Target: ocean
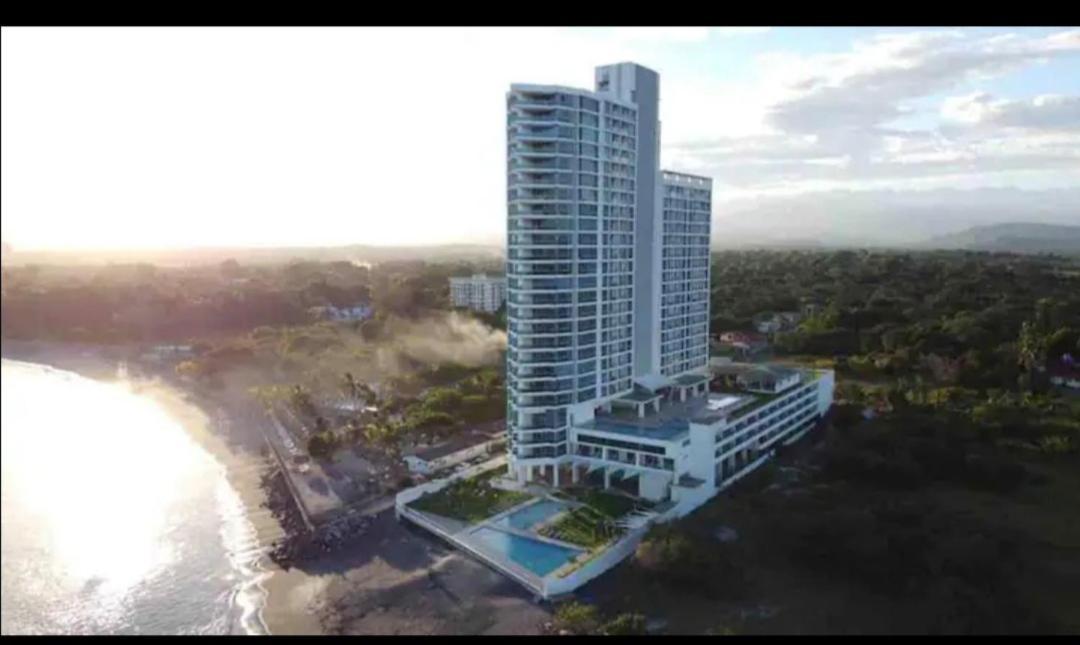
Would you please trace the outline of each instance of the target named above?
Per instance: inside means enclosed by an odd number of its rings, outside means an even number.
[[[260,611],[266,595],[260,583],[268,575],[260,565],[262,550],[239,497],[228,482],[224,466],[203,449],[167,411],[123,381],[107,384],[41,365],[3,360],[0,403],[0,454],[2,458],[2,569],[0,597],[0,633],[12,634],[266,634]]]

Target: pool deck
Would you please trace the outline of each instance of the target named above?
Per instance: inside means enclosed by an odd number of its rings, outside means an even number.
[[[510,526],[496,524],[497,521],[531,506],[549,501],[570,509],[580,505],[545,495],[529,500],[476,523],[469,523],[410,508],[405,511],[402,516],[443,538],[464,551],[471,554],[524,586],[541,597],[545,597],[545,580],[556,578],[563,572],[576,564],[583,558],[593,556],[593,551],[578,545],[542,536],[530,530],[520,529]],[[573,551],[577,554],[570,560],[543,576],[512,560],[504,553],[474,538],[474,532],[485,528]],[[544,524],[566,511],[558,511],[550,516],[537,521],[533,526]]]

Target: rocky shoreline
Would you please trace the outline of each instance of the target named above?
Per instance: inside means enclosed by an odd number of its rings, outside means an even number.
[[[267,496],[263,506],[271,512],[284,531],[284,535],[272,544],[268,556],[276,565],[287,571],[297,564],[307,562],[351,544],[364,536],[372,521],[371,517],[354,511],[309,530],[285,480],[286,475],[279,467],[263,474],[261,485]]]

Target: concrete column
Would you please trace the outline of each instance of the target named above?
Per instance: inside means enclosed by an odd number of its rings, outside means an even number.
[[[529,465],[525,468],[527,468],[527,472],[526,481],[530,483],[534,481],[534,465]]]
[[[573,484],[578,484],[580,479],[580,475],[578,467],[576,464],[572,464],[571,469],[571,476]]]
[[[640,403],[638,404],[637,405],[637,410],[639,418],[643,418],[645,416],[644,405],[645,404]]]
[[[557,489],[560,485],[560,465],[553,465],[553,484]]]
[[[654,412],[659,413],[660,409],[660,400],[656,398],[653,402]]]
[[[604,489],[610,488],[610,470],[606,467],[604,467]]]
[[[686,399],[686,389],[684,388],[680,388],[680,401],[685,403]]]

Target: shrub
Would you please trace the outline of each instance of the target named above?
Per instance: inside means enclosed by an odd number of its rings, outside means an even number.
[[[569,601],[561,605],[556,609],[554,617],[555,628],[560,631],[564,630],[576,635],[587,635],[595,633],[600,626],[600,616],[595,606],[573,601]]]
[[[625,613],[617,616],[605,624],[600,631],[607,635],[642,635],[647,633],[645,616],[635,613]]]

